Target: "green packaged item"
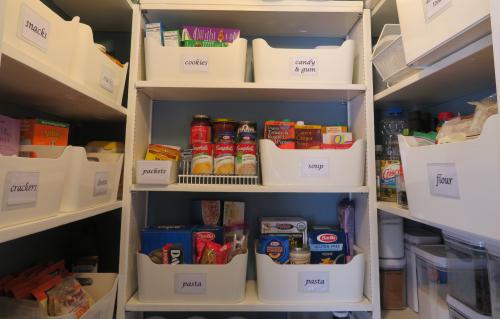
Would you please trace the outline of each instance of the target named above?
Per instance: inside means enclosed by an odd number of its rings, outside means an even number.
[[[228,45],[228,43],[222,42],[208,41],[200,40],[187,40],[183,41],[183,46],[186,47],[227,47]]]

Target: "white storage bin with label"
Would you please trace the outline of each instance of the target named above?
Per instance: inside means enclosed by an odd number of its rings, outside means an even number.
[[[330,265],[312,264],[301,265],[279,264],[275,263],[268,255],[256,253],[257,278],[258,298],[264,302],[269,303],[293,302],[298,303],[323,302],[360,302],[363,298],[363,293],[365,258],[364,254],[359,253],[347,264]]]
[[[500,223],[500,215],[497,208],[500,207],[500,197],[490,194],[500,194],[500,144],[497,139],[500,134],[500,114],[489,117],[480,136],[473,140],[447,144],[412,147],[404,136],[399,136],[399,146],[405,174],[405,182],[410,210],[410,214],[417,218],[433,223],[493,238],[500,239],[500,233],[497,228]]]
[[[490,0],[452,0],[430,1],[404,0],[397,0],[398,15],[402,33],[404,48],[407,64],[414,66],[429,66],[473,42],[491,33],[490,18]]]
[[[64,184],[68,168],[71,158],[71,151],[69,147],[60,152],[58,151],[54,158],[25,158],[0,156],[0,228],[14,224],[18,224],[32,220],[49,217],[58,213],[60,210],[61,201],[64,189]]]
[[[335,186],[344,186],[355,187],[363,185],[365,161],[365,143],[364,139],[357,140],[350,149],[328,150],[291,150],[281,149],[276,146],[272,140],[263,139],[259,141],[261,160],[262,181],[264,186],[285,185],[312,185]]]
[[[247,40],[242,38],[237,39],[227,47],[175,47],[163,46],[155,40],[151,38],[144,38],[145,52],[146,78],[149,81],[174,81],[243,83],[245,79]]]
[[[295,49],[273,48],[263,39],[255,39],[252,43],[253,48],[254,70],[255,83],[276,83],[280,84],[287,83],[316,84],[352,84],[353,78],[354,50],[354,40],[346,40],[340,47],[318,47],[314,49]]]
[[[71,21],[65,21],[40,1],[36,0],[2,0],[3,10],[0,10],[0,24],[3,24],[3,31],[0,25],[0,39],[3,45],[8,45],[26,55],[40,64],[64,75],[69,77],[70,71],[71,63],[74,56],[77,39],[77,32],[80,18],[76,17]]]
[[[125,84],[128,67],[128,63],[123,65],[119,65],[99,49],[94,42],[92,30],[87,24],[79,24],[78,30],[78,34],[75,53],[73,59],[71,74],[75,80],[89,87],[99,95],[104,97],[117,104],[121,105]]]
[[[141,302],[170,302],[192,304],[193,302],[206,304],[237,303],[242,301],[245,296],[248,253],[235,256],[228,264],[218,265],[184,264],[174,265],[160,264],[156,264],[151,261],[150,257],[144,254],[137,253],[138,275],[138,297]]]
[[[164,160],[166,161],[140,160],[136,162],[136,184],[149,185],[167,185],[175,183],[177,181],[178,171],[178,161]]]

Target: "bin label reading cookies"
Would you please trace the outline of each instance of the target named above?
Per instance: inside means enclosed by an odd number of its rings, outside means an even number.
[[[97,196],[106,195],[108,191],[109,183],[108,176],[108,172],[96,172],[95,174],[94,185],[94,189],[93,196]]]
[[[423,0],[424,12],[426,22],[427,22],[431,19],[438,14],[442,12],[451,5],[452,0]]]
[[[298,279],[298,289],[299,293],[328,293],[330,290],[329,276],[329,272],[300,272]]]
[[[303,158],[301,164],[301,177],[324,177],[329,176],[330,172],[329,171],[329,162],[328,158]]]
[[[112,70],[106,67],[102,67],[101,73],[100,86],[111,93],[113,93],[114,87],[113,78],[113,74]]]
[[[18,36],[22,39],[30,44],[35,46],[41,50],[47,53],[49,39],[50,25],[49,21],[45,19],[41,16],[35,11],[26,5],[22,5],[19,21]]]
[[[454,163],[441,163],[437,164],[428,164],[427,168],[429,185],[430,192],[432,196],[452,198],[456,199],[460,199],[460,196],[457,171]]]
[[[5,192],[6,204],[7,206],[18,205],[27,205],[31,204],[34,206],[37,201],[37,197],[39,189],[39,180],[40,172],[25,172],[13,171],[7,173],[5,181]]]
[[[184,56],[182,60],[181,60],[183,64],[181,68],[185,71],[209,72],[209,60],[208,56]]]
[[[313,57],[292,57],[290,65],[291,65],[291,71],[293,75],[302,76],[316,76],[318,73],[318,62],[317,58]]]
[[[201,274],[191,273],[189,274],[175,274],[175,294],[206,294],[206,274]]]

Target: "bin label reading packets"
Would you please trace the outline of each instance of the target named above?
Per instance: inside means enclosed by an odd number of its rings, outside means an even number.
[[[298,289],[299,293],[328,293],[330,290],[329,276],[329,272],[300,272],[298,279]]]
[[[173,161],[137,161],[137,171],[136,180],[138,184],[144,184],[165,185],[169,184],[169,177],[171,173],[172,166]]]
[[[18,32],[18,36],[22,39],[31,44],[35,46],[41,50],[47,53],[49,39],[50,23],[35,11],[29,7],[24,4],[21,9],[20,14]]]
[[[5,181],[6,203],[7,206],[24,205],[35,206],[39,189],[39,180],[40,172],[25,172],[13,171],[7,173]]]
[[[429,185],[431,195],[441,197],[445,197],[449,198],[460,199],[460,195],[458,181],[458,176],[455,164],[453,163],[441,163],[437,164],[428,164],[427,168]]]
[[[433,17],[442,12],[448,7],[452,5],[451,4],[452,0],[421,0],[423,1],[424,13],[426,22],[427,22],[433,18]]]
[[[292,74],[298,76],[314,76],[318,75],[318,62],[317,58],[313,57],[292,57],[290,65]]]
[[[183,56],[182,63],[182,69],[186,71],[207,72],[209,71],[209,60],[208,56]]]
[[[175,294],[206,294],[206,274],[200,273],[191,273],[189,274],[175,274]]]
[[[96,172],[95,174],[94,185],[94,189],[93,196],[99,196],[106,195],[108,191],[109,182],[108,179],[108,172]]]
[[[106,67],[102,67],[101,74],[100,86],[111,93],[113,93],[114,89],[113,77],[113,73],[112,70]]]
[[[329,176],[330,172],[329,171],[329,162],[328,158],[303,158],[301,164],[301,177],[324,177]]]

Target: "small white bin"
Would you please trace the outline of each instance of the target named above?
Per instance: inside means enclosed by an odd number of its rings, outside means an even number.
[[[156,264],[151,261],[150,257],[144,254],[137,253],[138,275],[138,297],[141,302],[170,302],[192,304],[193,302],[206,304],[237,303],[242,301],[245,296],[247,263],[248,253],[235,256],[228,264],[220,265],[183,264],[177,265]],[[194,286],[188,284],[196,282]]]
[[[65,21],[40,1],[36,0],[2,0],[3,10],[0,10],[0,34],[0,39],[4,45],[8,45],[31,58],[42,65],[62,74],[69,77],[71,63],[74,57],[77,38],[77,32],[80,18],[76,17],[71,21]]]
[[[79,24],[77,36],[76,50],[73,59],[71,74],[74,79],[88,87],[99,95],[117,104],[121,105],[122,101],[126,78],[128,67],[128,63],[120,66],[98,48],[94,43],[92,30],[87,24]]]
[[[352,84],[353,78],[354,50],[354,40],[346,40],[340,47],[320,47],[313,49],[292,49],[274,48],[270,47],[266,41],[262,39],[255,39],[252,43],[253,48],[254,70],[255,83],[276,83],[280,84],[287,83],[316,84]]]
[[[0,156],[0,228],[11,225],[52,216],[59,212],[63,193],[65,180],[67,172],[71,159],[71,150],[69,147],[54,154],[54,158],[24,158]]]
[[[136,162],[136,184],[149,185],[167,185],[175,183],[177,181],[178,171],[178,161],[172,161],[168,160],[164,161],[140,160]]]
[[[256,253],[257,277],[257,286],[259,299],[267,303],[273,303],[292,302],[296,303],[327,302],[360,302],[363,298],[364,271],[365,265],[365,256],[361,253],[357,254],[348,264],[331,265],[311,264],[304,265],[276,264],[268,255]]]
[[[243,83],[245,79],[247,40],[242,38],[237,39],[227,47],[175,47],[163,46],[155,40],[151,38],[144,38],[145,52],[146,78],[149,81],[174,81]]]
[[[473,42],[491,33],[490,18],[490,0],[453,0],[431,1],[409,0],[397,0],[398,15],[402,34],[406,61],[408,65],[417,66],[429,66]]]
[[[399,136],[399,146],[405,174],[405,183],[411,215],[422,220],[460,230],[496,239],[500,239],[498,228],[500,217],[498,210],[500,206],[500,196],[494,196],[490,194],[500,194],[500,144],[497,139],[500,134],[500,115],[492,115],[487,121],[480,136],[473,140],[447,144],[411,147],[404,136]]]
[[[262,181],[264,186],[285,185],[312,185],[335,186],[357,187],[363,185],[365,161],[365,141],[362,139],[357,140],[351,148],[338,150],[287,150],[278,148],[271,140],[263,139],[259,141],[261,160]]]

